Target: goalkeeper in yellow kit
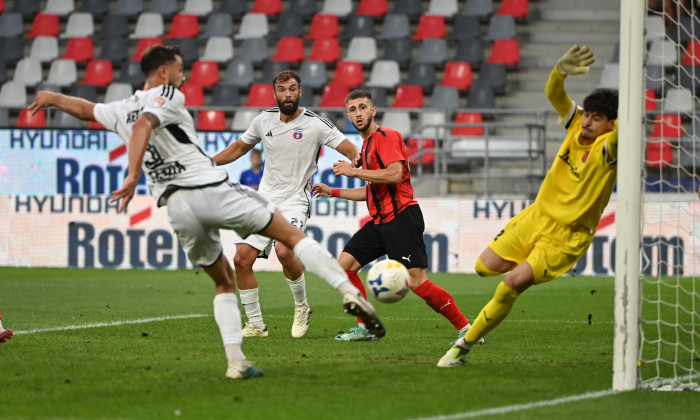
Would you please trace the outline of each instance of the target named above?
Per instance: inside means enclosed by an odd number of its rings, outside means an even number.
[[[597,89],[584,99],[582,108],[578,107],[564,91],[565,76],[587,73],[595,58],[588,48],[575,45],[564,54],[552,71],[544,91],[560,117],[559,121],[567,128],[568,132],[541,186],[535,202],[516,215],[492,241],[476,261],[475,269],[480,276],[494,276],[507,273],[497,288],[493,297],[483,308],[467,333],[438,362],[438,367],[454,367],[462,365],[472,345],[494,328],[506,317],[518,296],[530,286],[554,280],[567,273],[585,253],[591,243],[602,213],[608,202],[616,181],[618,95],[616,91],[608,89]]]

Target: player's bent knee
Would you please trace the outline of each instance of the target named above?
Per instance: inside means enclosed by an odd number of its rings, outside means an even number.
[[[501,273],[487,268],[481,259],[481,256],[479,256],[475,264],[475,269],[476,273],[483,277],[497,276],[498,275],[503,274]]]

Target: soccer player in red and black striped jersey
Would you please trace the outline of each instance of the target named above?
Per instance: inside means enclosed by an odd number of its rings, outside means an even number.
[[[389,258],[402,262],[410,272],[410,288],[433,309],[440,313],[452,323],[462,337],[470,325],[449,293],[428,279],[426,246],[423,240],[424,219],[412,188],[406,148],[401,134],[390,128],[378,126],[374,119],[377,109],[373,103],[371,93],[364,90],[354,90],[345,99],[347,115],[364,139],[361,154],[361,167],[353,167],[350,162],[342,161],[335,163],[333,168],[336,176],[342,175],[361,179],[367,182],[366,186],[353,189],[334,189],[322,183],[315,184],[311,189],[314,196],[338,197],[355,201],[366,201],[372,219],[356,232],[345,247],[338,260],[347,273],[352,283],[366,296],[365,288],[357,273],[365,265],[386,254]],[[375,341],[375,337],[366,330],[360,320],[360,325],[347,333],[338,335],[336,339],[343,341]]]

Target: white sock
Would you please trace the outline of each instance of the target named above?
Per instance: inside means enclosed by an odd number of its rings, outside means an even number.
[[[350,282],[345,272],[327,250],[321,247],[321,245],[313,239],[306,237],[297,243],[294,249],[294,253],[304,265],[308,271],[322,278],[329,284],[343,294],[352,293],[358,294],[359,292]]]
[[[0,319],[0,332],[4,331],[4,330],[2,326],[2,322]]]
[[[246,313],[248,320],[254,327],[262,329],[264,328],[264,323],[258,296],[258,287],[253,289],[239,289],[240,299]]]
[[[465,326],[458,331],[461,335],[462,332],[464,332],[468,331],[471,326],[472,325],[468,322]]]
[[[214,306],[214,314],[216,322],[219,327],[228,361],[238,364],[246,360],[241,348],[242,341],[241,328],[241,318],[236,295],[235,293],[223,293],[216,295],[213,302]]]
[[[303,272],[298,279],[294,280],[286,279],[294,298],[295,304],[297,306],[309,306],[307,301],[305,285],[305,278]]]

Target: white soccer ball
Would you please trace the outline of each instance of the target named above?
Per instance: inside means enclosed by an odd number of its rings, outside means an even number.
[[[388,303],[396,302],[405,297],[409,290],[409,274],[407,268],[400,262],[395,260],[387,259],[375,264],[368,272],[367,281],[368,286],[375,298],[381,302]]]

